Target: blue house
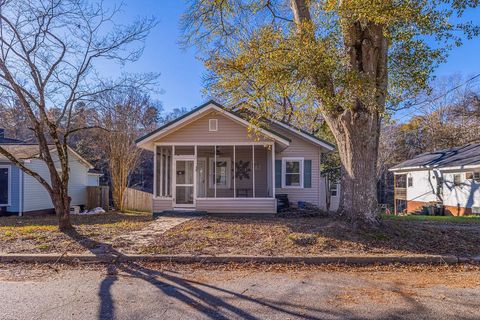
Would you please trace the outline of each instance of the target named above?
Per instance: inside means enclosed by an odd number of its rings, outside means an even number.
[[[32,213],[45,212],[53,212],[53,205],[50,196],[43,186],[34,178],[24,172],[4,156],[0,154],[0,214],[16,214],[20,215]],[[70,170],[69,193],[72,200],[71,206],[81,206],[86,204],[86,190],[88,186],[99,186],[99,178],[102,174],[94,170],[92,165],[72,149],[70,149],[69,166]],[[36,144],[29,144],[22,141],[5,137],[4,130],[0,128],[0,146],[8,151],[23,163],[28,168],[39,174],[48,182],[50,182],[49,172],[45,162],[38,157],[40,147]],[[55,161],[55,149],[52,145],[52,153]]]

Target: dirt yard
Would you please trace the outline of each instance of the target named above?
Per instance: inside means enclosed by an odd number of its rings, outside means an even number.
[[[148,225],[152,220],[151,214],[125,214],[114,212],[94,215],[72,215],[72,221],[77,231],[69,235],[59,231],[57,227],[57,221],[55,216],[51,215],[16,217],[0,217],[0,253],[62,253],[66,251],[76,253],[81,253],[88,249],[97,245],[95,242],[106,244],[110,244],[118,236],[141,229]]]
[[[150,214],[124,214],[114,212],[105,214],[86,216],[72,216],[72,221],[76,228],[75,232],[67,234],[58,231],[55,216],[17,217],[0,217],[0,253],[79,253],[111,248],[126,253],[169,254],[242,255],[302,255],[306,256],[323,255],[337,256],[342,255],[451,254],[461,256],[480,256],[480,224],[477,219],[465,220],[418,220],[394,218],[384,218],[379,229],[352,229],[349,225],[331,218],[311,217],[282,218],[273,216],[258,216],[212,215],[184,222],[162,233],[151,232],[147,238],[142,236],[151,226],[152,218]]]
[[[150,245],[141,248],[141,253],[174,254],[195,254],[218,255],[222,254],[259,255],[351,255],[428,254],[452,254],[462,256],[480,256],[480,224],[443,221],[413,221],[397,219],[383,219],[381,227],[375,230],[354,230],[348,225],[330,218],[295,218],[228,216],[223,216],[207,216],[203,218],[186,222],[157,237]]]

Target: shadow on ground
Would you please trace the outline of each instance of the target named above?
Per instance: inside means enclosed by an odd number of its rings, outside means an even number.
[[[330,217],[281,218],[272,216],[246,215],[210,215],[196,221],[191,221],[176,227],[159,236],[144,252],[151,253],[194,254],[292,255],[353,254],[449,254],[461,256],[475,256],[480,254],[480,224],[466,225],[412,221],[384,220],[378,228],[354,228],[349,224]]]
[[[101,302],[98,312],[98,319],[116,319],[116,303],[112,295],[112,289],[115,283],[119,278],[120,273],[142,280],[158,289],[159,293],[172,299],[176,303],[188,305],[198,317],[212,319],[229,319],[233,318],[246,319],[259,319],[263,317],[250,310],[261,310],[262,315],[268,314],[275,315],[279,318],[306,319],[321,319],[328,318],[351,319],[374,319],[373,314],[365,317],[351,309],[338,305],[327,309],[327,301],[318,300],[318,306],[305,305],[289,302],[295,299],[281,299],[284,301],[277,301],[269,297],[253,297],[246,295],[242,292],[235,292],[204,282],[188,280],[168,272],[164,272],[148,268],[138,263],[119,263],[108,265],[107,274],[100,284],[98,294]],[[403,309],[399,312],[398,308],[386,314],[382,313],[378,318],[403,318],[427,317],[431,311],[423,304],[399,288],[391,288],[401,297]],[[118,252],[109,245],[92,240],[85,237],[74,230],[67,234],[73,239],[83,245],[94,254],[107,253],[119,257],[123,254]]]

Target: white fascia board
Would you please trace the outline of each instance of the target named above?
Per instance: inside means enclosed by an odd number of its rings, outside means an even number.
[[[272,119],[271,121],[276,124],[284,128],[306,140],[314,144],[325,148],[330,151],[334,151],[335,147],[332,146],[316,139],[288,125],[277,120]]]
[[[249,126],[251,124],[249,122],[221,108],[213,104],[209,104],[209,105],[202,109],[197,111],[156,133],[146,139],[141,141],[137,143],[137,147],[151,150],[146,146],[153,141],[160,138],[162,136],[173,132],[180,129],[194,119],[209,111],[214,110],[245,126]],[[263,134],[287,146],[291,143],[290,142],[263,129],[255,127],[257,129]]]
[[[388,171],[400,174],[401,173],[411,171],[424,171],[435,170],[439,171],[456,170],[465,170],[463,171],[480,168],[480,165],[468,165],[466,166],[457,166],[447,167],[427,166],[405,167],[392,169],[388,169]]]

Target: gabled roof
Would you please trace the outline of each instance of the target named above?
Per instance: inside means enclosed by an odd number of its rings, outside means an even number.
[[[0,137],[0,144],[25,144],[25,142],[21,140],[13,139],[12,138]]]
[[[0,146],[15,157],[16,159],[21,160],[25,160],[34,159],[38,157],[39,153],[39,144],[27,144],[23,143],[19,144],[1,144],[0,142]],[[69,147],[67,148],[82,162],[90,169],[94,169],[93,165],[81,156],[74,150]],[[8,159],[4,155],[0,154],[0,161],[11,161]],[[54,145],[51,145],[49,149],[52,152],[56,152],[56,149]]]
[[[137,145],[140,146],[151,141],[167,131],[181,124],[193,119],[197,116],[209,110],[215,110],[221,112],[226,116],[230,118],[247,126],[250,123],[239,114],[228,109],[224,107],[220,104],[213,100],[211,100],[198,107],[168,123],[145,135],[136,140]],[[283,144],[288,146],[290,142],[290,139],[272,130],[264,128],[257,128],[259,132]]]
[[[280,126],[301,137],[315,144],[325,148],[331,151],[335,150],[336,146],[322,139],[317,137],[314,135],[292,125],[285,122],[280,121],[276,120],[270,120],[274,123]]]
[[[395,171],[411,169],[434,169],[432,168],[445,169],[467,168],[480,166],[480,144],[469,144],[467,145],[433,152],[423,153],[413,158],[396,165],[389,170],[391,171]]]
[[[32,144],[25,144],[21,143],[23,144],[0,144],[2,147],[4,149],[11,154],[17,159],[22,160],[26,160],[34,158],[39,154],[39,149],[38,145]],[[0,161],[9,161],[6,157],[1,154],[0,155]]]
[[[250,124],[249,122],[241,112],[236,112],[226,108],[214,100],[211,100],[207,102],[176,119],[166,124],[146,135],[136,140],[137,145],[141,145],[150,141],[168,129],[175,125],[194,117],[206,108],[213,108],[223,112],[226,115],[246,125]],[[288,124],[273,120],[272,122],[309,141],[315,144],[331,150],[335,150],[335,147],[329,143],[305,132]],[[269,128],[256,128],[262,133],[288,146],[291,141],[289,138]]]

